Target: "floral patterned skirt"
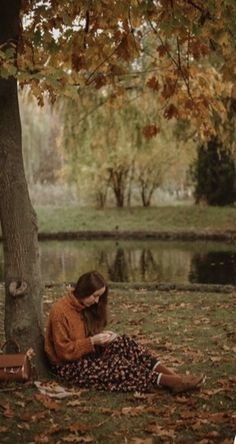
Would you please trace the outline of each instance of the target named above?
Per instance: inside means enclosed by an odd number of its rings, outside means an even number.
[[[152,391],[154,387],[157,387],[158,373],[154,368],[159,362],[155,357],[129,336],[124,335],[114,338],[116,339],[105,347],[98,347],[94,353],[88,354],[76,361],[66,363],[62,365],[52,365],[52,371],[64,380],[75,384],[81,387],[107,391],[132,392],[132,391],[145,392]]]

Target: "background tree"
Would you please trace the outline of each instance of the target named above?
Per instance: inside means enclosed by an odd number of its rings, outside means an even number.
[[[219,116],[215,114],[215,127],[219,128],[216,136],[198,146],[197,157],[192,170],[193,176],[195,180],[195,197],[196,203],[203,201],[210,205],[218,205],[222,206],[234,203],[236,200],[236,183],[235,179],[236,175],[235,158],[236,153],[235,148],[235,104],[232,96],[224,98],[224,102],[227,109],[227,119],[222,129],[220,125]]]
[[[21,129],[17,93],[17,80],[11,75],[16,72],[16,68],[5,79],[1,70],[0,85],[0,107],[1,111],[0,128],[0,217],[3,237],[4,259],[4,275],[6,292],[5,307],[5,331],[7,339],[13,338],[25,349],[34,346],[38,356],[37,366],[41,371],[43,361],[40,352],[43,344],[42,323],[42,301],[40,293],[41,288],[40,281],[39,256],[37,237],[37,227],[36,216],[30,202],[23,164],[21,138]],[[19,25],[20,1],[0,2],[0,45],[3,57],[10,53],[16,67],[16,46],[19,38]]]
[[[23,155],[28,184],[43,183],[48,183],[52,184],[56,182],[62,171],[64,166],[64,161],[62,147],[62,126],[60,106],[52,106],[49,102],[45,100],[45,104],[43,108],[39,107],[34,99],[27,92],[19,94],[19,99],[21,114]]]
[[[215,138],[202,145],[198,149],[198,154],[194,170],[194,178],[196,182],[195,193],[194,191],[196,203],[203,201],[210,205],[218,205],[222,206],[231,204],[236,201],[235,174],[236,174],[234,160],[231,152],[227,150],[217,138]]]

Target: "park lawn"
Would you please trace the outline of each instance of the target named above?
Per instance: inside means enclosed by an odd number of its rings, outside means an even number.
[[[151,394],[131,393],[113,393],[78,390],[77,395],[60,400],[46,399],[31,385],[2,386],[0,402],[0,443],[43,443],[62,444],[68,442],[72,443],[145,444],[170,443],[198,443],[207,444],[216,443],[231,444],[235,435],[234,388],[235,379],[233,351],[234,319],[233,303],[234,295],[229,293],[166,292],[148,291],[141,288],[137,289],[112,289],[110,297],[110,322],[108,328],[120,333],[127,332],[150,349],[166,364],[180,372],[204,372],[207,377],[206,383],[200,391],[174,396],[162,388]],[[44,304],[45,322],[51,304],[62,292],[62,288],[58,286],[49,288],[45,292]]]
[[[74,232],[82,230],[123,230],[136,231],[140,230],[153,231],[191,231],[224,232],[228,230],[235,230],[235,207],[205,207],[190,205],[188,206],[166,206],[146,208],[141,207],[127,208],[121,209],[115,208],[99,209],[84,207],[36,207],[36,211],[38,218],[39,232],[44,233],[67,232]]]

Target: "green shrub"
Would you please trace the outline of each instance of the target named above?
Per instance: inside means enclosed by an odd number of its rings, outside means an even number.
[[[197,159],[193,167],[192,171],[195,182],[195,190],[194,194],[196,203],[203,201],[210,205],[217,205],[222,206],[231,204],[236,201],[235,174],[236,172],[232,153],[224,147],[220,141],[216,138],[214,138],[205,145],[203,144],[199,146]]]

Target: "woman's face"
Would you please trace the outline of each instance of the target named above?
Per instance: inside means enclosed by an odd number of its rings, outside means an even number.
[[[100,297],[102,296],[106,289],[105,285],[104,287],[101,288],[97,290],[92,294],[88,296],[81,301],[85,307],[88,307],[94,304],[99,302]]]

